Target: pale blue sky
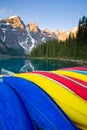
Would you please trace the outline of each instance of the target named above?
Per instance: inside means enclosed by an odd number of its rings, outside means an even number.
[[[69,29],[78,25],[79,18],[82,18],[83,15],[87,16],[87,0],[1,0],[0,3],[0,19],[7,18],[11,16],[12,15],[18,15],[23,20],[26,25],[31,22],[34,22],[38,24],[39,28],[43,30],[44,29],[48,27],[49,28],[53,31],[57,28],[61,30],[61,31],[65,31],[65,30]]]

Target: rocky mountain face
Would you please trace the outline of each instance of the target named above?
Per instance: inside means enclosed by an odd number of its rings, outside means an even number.
[[[76,34],[78,30],[78,27],[74,27],[74,28],[68,30],[64,32],[59,31],[61,30],[56,29],[54,32],[56,35],[58,40],[61,41],[65,41],[69,36],[70,34],[72,37],[76,37]]]
[[[69,30],[66,32],[61,32],[58,30],[56,30],[53,32],[49,29],[48,28],[44,30],[40,30],[40,29],[36,23],[30,23],[27,25],[24,24],[22,20],[21,20],[19,16],[12,16],[6,19],[0,20],[0,54],[16,55],[20,56],[29,55],[29,54],[33,47],[37,46],[38,44],[42,42],[46,42],[48,40],[55,40],[53,39],[63,40],[67,38],[69,36],[70,30]],[[76,33],[76,31],[72,31],[75,33]]]
[[[28,55],[32,49],[34,47],[38,44],[42,42],[44,42],[51,39],[51,40],[57,38],[56,35],[51,35],[50,37],[49,33],[47,34],[41,30],[39,28],[37,24],[35,23],[31,23],[27,25],[25,25],[21,19],[19,19],[21,18],[17,16],[13,16],[7,19],[0,20],[0,41],[3,41],[1,42],[0,43],[0,51],[1,49],[0,53],[3,53],[7,54],[8,53],[10,55]],[[3,48],[4,48],[4,52],[3,52]]]

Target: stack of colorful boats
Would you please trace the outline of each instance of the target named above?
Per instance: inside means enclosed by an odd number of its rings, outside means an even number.
[[[32,130],[36,129],[45,130],[78,130],[79,128],[83,130],[87,130],[87,67],[74,67],[70,68],[65,68],[54,71],[35,71],[27,73],[14,74],[11,76],[2,76],[2,80],[0,84],[0,129],[3,130]]]

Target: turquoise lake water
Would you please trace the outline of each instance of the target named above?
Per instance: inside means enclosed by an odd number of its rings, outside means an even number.
[[[37,70],[47,70],[45,71],[56,70],[62,68],[77,66],[80,66],[76,63],[67,61],[63,61],[50,59],[27,59],[18,58],[14,59],[1,59],[0,62],[0,72],[1,74],[1,70],[4,69],[14,72],[14,73],[25,72]]]

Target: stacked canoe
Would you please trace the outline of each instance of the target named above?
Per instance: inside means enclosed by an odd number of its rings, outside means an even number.
[[[26,73],[14,74],[11,76],[2,76],[2,79],[0,85],[0,129],[3,130],[33,130],[37,130],[35,129],[42,130],[78,130],[78,128],[82,129],[83,130],[87,130],[87,67],[74,67],[70,68],[65,68],[54,71],[35,71]]]

